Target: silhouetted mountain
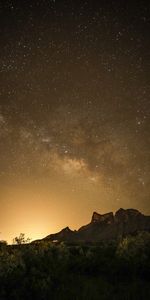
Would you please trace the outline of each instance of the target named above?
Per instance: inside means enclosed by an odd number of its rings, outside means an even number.
[[[71,230],[69,229],[71,228],[67,227],[63,229],[59,232],[55,234],[52,234],[46,237],[45,239],[49,239],[53,241],[58,241],[56,240],[63,241],[74,241],[76,233],[76,232]]]
[[[146,216],[141,213],[135,209],[124,209],[120,208],[114,215],[112,212],[104,214],[100,214],[96,212],[93,213],[92,218],[90,223],[81,227],[78,231],[72,231],[67,227],[55,234],[50,234],[42,240],[58,241],[75,242],[95,242],[111,240],[117,239],[128,235],[132,235],[137,233],[141,231],[150,231],[150,216]]]

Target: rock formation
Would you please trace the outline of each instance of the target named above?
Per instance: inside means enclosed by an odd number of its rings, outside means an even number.
[[[51,234],[43,239],[46,240],[54,241],[77,242],[98,242],[103,241],[114,240],[128,235],[135,234],[141,231],[150,231],[150,216],[146,216],[141,213],[135,209],[123,209],[121,208],[114,214],[111,212],[104,214],[100,214],[96,212],[93,213],[92,218],[90,223],[81,227],[78,231],[72,231],[67,227],[55,234]]]

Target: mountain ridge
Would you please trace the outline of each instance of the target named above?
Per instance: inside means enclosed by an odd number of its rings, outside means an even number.
[[[115,240],[121,237],[124,237],[128,235],[134,235],[141,231],[146,231],[150,232],[150,216],[146,216],[136,209],[131,208],[127,209],[121,208],[114,213],[110,212],[104,214],[100,214],[94,211],[91,219],[91,222],[87,224],[82,226],[77,230],[72,230],[68,227],[63,228],[62,230],[56,233],[49,235],[42,239],[43,240],[55,242],[97,242],[104,241]]]

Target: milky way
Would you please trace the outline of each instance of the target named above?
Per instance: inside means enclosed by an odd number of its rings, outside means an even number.
[[[0,230],[4,238],[9,240],[16,234],[22,231],[34,238],[41,237],[66,225],[76,228],[81,224],[88,221],[93,210],[100,212],[113,211],[121,207],[134,207],[145,213],[150,213],[149,197],[149,177],[150,173],[149,154],[149,133],[150,129],[149,114],[150,110],[149,93],[150,84],[149,79],[150,27],[149,22],[150,8],[146,1],[138,1],[135,5],[129,1],[89,1],[46,1],[12,1],[1,1],[0,8],[0,167]]]

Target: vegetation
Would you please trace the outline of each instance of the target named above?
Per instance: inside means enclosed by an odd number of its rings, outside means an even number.
[[[125,238],[118,242],[103,243],[95,245],[82,244],[78,245],[67,245],[63,243],[55,245],[49,241],[45,241],[37,243],[24,244],[18,245],[8,245],[2,241],[0,244],[0,300],[28,300],[32,299],[41,300],[64,300],[110,300],[145,300],[150,299],[150,288],[149,284],[150,278],[150,233],[141,233],[136,236],[132,236]]]
[[[19,237],[15,237],[13,240],[13,244],[22,245],[20,244],[25,244],[30,242],[30,239],[29,238],[25,238],[25,234],[24,233],[20,233]]]

